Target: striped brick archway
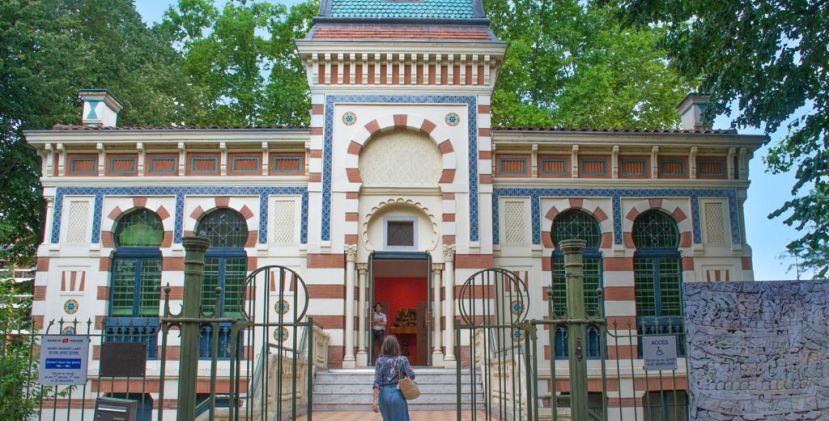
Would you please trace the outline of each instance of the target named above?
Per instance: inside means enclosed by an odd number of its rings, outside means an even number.
[[[690,220],[678,204],[670,200],[658,198],[652,198],[636,202],[627,212],[625,216],[623,236],[625,247],[630,248],[635,248],[632,238],[632,230],[635,219],[642,213],[649,210],[655,209],[659,210],[672,217],[677,224],[680,234],[680,241],[679,248],[690,248],[692,245],[692,225]]]
[[[358,165],[359,156],[368,141],[379,134],[396,129],[408,129],[425,135],[435,143],[442,156],[443,168],[439,182],[441,184],[448,184],[454,182],[457,166],[457,158],[455,149],[450,139],[440,141],[434,138],[433,133],[437,127],[435,123],[423,117],[412,114],[394,114],[379,117],[369,122],[362,127],[356,130],[348,147],[346,159],[346,171],[349,182],[357,183],[362,182]]]
[[[569,198],[569,207],[560,211],[556,206],[552,206],[546,213],[544,217],[548,222],[549,229],[542,232],[542,243],[545,248],[552,249],[556,247],[553,243],[551,234],[552,224],[556,217],[562,212],[575,209],[583,211],[588,214],[593,216],[600,227],[601,231],[601,239],[600,248],[609,248],[612,246],[613,228],[612,222],[605,211],[600,206],[596,206],[593,210],[584,207],[584,198]]]

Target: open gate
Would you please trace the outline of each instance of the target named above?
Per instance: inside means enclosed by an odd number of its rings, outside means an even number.
[[[457,420],[550,420],[601,421],[606,420],[679,421],[688,419],[687,374],[684,327],[673,318],[638,318],[635,323],[604,317],[602,304],[596,314],[586,314],[584,305],[582,245],[569,240],[561,243],[565,265],[567,313],[564,318],[554,312],[552,287],[547,289],[547,309],[530,312],[526,283],[513,272],[497,268],[486,269],[471,276],[462,285],[458,299],[461,322],[455,327],[457,370]],[[644,341],[664,337],[677,345],[676,368],[645,369],[642,351]],[[462,392],[474,387],[481,383],[483,398],[462,399]],[[603,292],[598,290],[599,303],[603,302]]]

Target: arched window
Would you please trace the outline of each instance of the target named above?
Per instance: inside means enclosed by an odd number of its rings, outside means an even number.
[[[586,246],[584,254],[584,300],[585,310],[588,317],[598,317],[600,305],[598,291],[602,284],[602,259],[599,249],[601,241],[601,231],[598,222],[590,215],[581,210],[573,209],[561,213],[555,219],[552,226],[551,235],[556,248],[553,254],[552,295],[554,315],[556,319],[563,319],[567,317],[566,286],[563,255],[560,250],[560,241],[572,239],[580,239],[586,241]],[[566,328],[560,327],[556,333],[556,341],[555,352],[557,358],[566,358],[568,354]],[[589,327],[588,332],[587,356],[591,358],[598,358],[600,354],[598,331]]]
[[[162,256],[159,248],[164,234],[162,222],[158,215],[147,209],[137,209],[121,216],[116,223],[114,232],[115,248],[112,261],[109,317],[105,320],[104,327],[107,342],[147,342],[147,358],[157,358],[157,338],[162,266]]]
[[[677,225],[671,216],[659,210],[649,210],[639,215],[633,223],[632,237],[636,250],[634,257],[634,272],[637,324],[637,328],[640,334],[681,334],[683,330],[681,291],[682,287],[682,276],[681,257],[678,249],[679,241],[679,233]],[[679,353],[684,350],[682,338],[677,337],[677,346]]]
[[[248,235],[248,228],[244,217],[235,210],[225,208],[216,210],[205,215],[199,220],[196,230],[196,235],[208,238],[210,242],[210,246],[206,253],[205,264],[205,274],[202,292],[202,301],[203,311],[212,312],[218,317],[240,317],[243,300],[242,287],[247,271],[247,260],[244,248]],[[217,287],[222,288],[221,297],[217,297],[215,291]]]
[[[223,208],[205,214],[197,223],[196,235],[206,237],[211,243],[205,255],[204,279],[202,287],[202,312],[218,317],[240,318],[245,298],[243,287],[247,272],[247,257],[244,247],[248,237],[248,230],[245,218],[235,210]],[[220,324],[219,329],[218,359],[230,357],[229,324]],[[210,358],[212,353],[212,336],[210,327],[204,326],[202,330],[200,353],[201,358]],[[216,288],[221,288],[220,294],[216,294]]]
[[[158,215],[148,209],[138,209],[124,215],[117,221],[114,236],[116,248],[114,255],[112,271],[112,287],[110,307],[110,316],[154,317],[159,315],[160,285],[162,264],[161,253],[159,249],[163,236],[163,228],[161,220]]]

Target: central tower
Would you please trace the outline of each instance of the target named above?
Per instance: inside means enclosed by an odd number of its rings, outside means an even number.
[[[373,267],[375,258],[394,256],[408,259],[418,253],[432,262],[399,267],[419,268],[410,273],[401,268],[399,277],[425,278],[427,302],[419,304],[418,323],[426,323],[418,335],[417,348],[430,347],[428,361],[436,367],[455,363],[444,349],[452,344],[452,317],[439,317],[455,314],[452,297],[455,278],[492,265],[492,153],[490,99],[506,46],[492,34],[480,0],[323,0],[312,30],[297,46],[306,70],[312,97],[309,175],[309,218],[308,245],[309,261],[325,262],[330,256],[347,254],[345,272],[346,294],[343,351],[344,366],[366,365],[369,356],[366,310],[384,298],[375,295],[375,272],[389,270]],[[330,277],[332,267],[309,265],[308,271],[325,270]],[[389,314],[391,324],[397,314]],[[392,252],[412,255],[388,255]]]

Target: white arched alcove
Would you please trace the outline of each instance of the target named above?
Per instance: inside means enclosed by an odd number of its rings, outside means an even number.
[[[364,187],[433,187],[437,185],[440,179],[443,168],[443,157],[438,147],[427,135],[407,129],[399,129],[388,132],[382,133],[371,139],[363,149],[359,157],[359,169],[362,182]]]
[[[392,198],[380,202],[367,214],[362,229],[362,237],[366,251],[412,251],[429,252],[434,251],[440,237],[436,220],[431,211],[419,202],[410,199]],[[386,246],[387,225],[389,221],[414,221],[415,243],[413,247],[406,249]]]

